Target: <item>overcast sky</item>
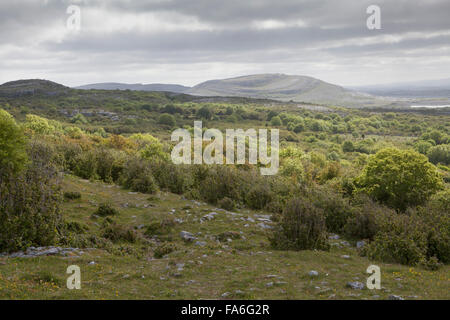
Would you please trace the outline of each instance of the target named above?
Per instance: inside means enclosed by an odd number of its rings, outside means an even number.
[[[141,0],[20,0],[10,1],[0,0],[0,83],[12,80],[34,78],[47,79],[70,86],[99,82],[149,83],[173,83],[193,85],[206,80],[258,73],[281,73],[312,76],[338,85],[359,85],[446,78],[450,76],[450,0],[380,0],[376,1],[354,0]],[[381,10],[381,30],[369,30],[366,25],[368,5],[377,4]],[[81,27],[78,31],[67,29],[68,5],[78,5],[81,10]]]

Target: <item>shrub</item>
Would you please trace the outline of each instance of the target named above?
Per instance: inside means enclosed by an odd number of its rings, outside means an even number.
[[[74,174],[82,178],[87,179],[94,179],[98,177],[97,172],[97,159],[95,151],[91,150],[79,154],[76,158],[76,164],[74,170]]]
[[[395,213],[390,209],[373,202],[369,197],[360,196],[355,199],[353,214],[349,216],[344,227],[344,232],[347,237],[355,239],[364,239],[373,240],[373,239],[380,229],[378,221],[381,218],[385,215],[392,215]]]
[[[285,250],[305,250],[310,249],[329,250],[329,245],[327,241],[327,235],[324,216],[322,210],[317,208],[308,201],[304,199],[293,199],[286,207],[279,222],[269,240],[274,248]]]
[[[102,237],[103,237],[110,240],[114,242],[118,242],[122,241],[124,242],[135,243],[137,240],[137,235],[136,231],[131,228],[121,225],[118,224],[114,222],[113,223],[107,224],[103,226],[102,231]]]
[[[106,203],[101,203],[103,204],[100,204],[94,214],[101,217],[112,216],[119,214],[118,210],[112,207],[110,204]]]
[[[206,106],[202,106],[197,112],[197,116],[204,119],[208,120],[211,119],[212,115],[212,113],[210,109]]]
[[[246,203],[250,208],[255,209],[262,209],[266,207],[270,203],[274,197],[274,195],[270,188],[270,186],[266,183],[255,183],[246,195]]]
[[[432,195],[442,188],[442,179],[434,166],[428,162],[426,157],[412,150],[401,150],[393,148],[387,148],[381,150],[374,155],[370,157],[368,162],[361,176],[356,181],[359,191],[366,193],[374,199],[403,212],[408,207],[422,204]]]
[[[329,163],[323,168],[319,174],[318,178],[319,182],[323,183],[339,176],[341,169],[339,162],[333,162]]]
[[[59,207],[61,199],[60,184],[56,168],[50,160],[52,156],[42,143],[32,143],[29,148],[28,155],[31,162],[23,171],[17,174],[0,174],[0,251],[5,250],[9,252],[24,249],[30,246],[46,246],[56,244],[60,236],[58,230],[62,222]]]
[[[450,263],[450,217],[444,212],[428,207],[420,207],[409,215],[401,214],[392,214],[378,217],[379,231],[374,238],[374,241],[369,244],[365,250],[369,258],[389,262],[395,262],[407,265],[428,264],[432,263],[435,259],[443,263]]]
[[[151,164],[151,169],[154,177],[158,184],[161,189],[165,189],[177,194],[182,194],[188,190],[189,190],[192,184],[190,173],[188,166],[178,165],[173,164],[173,163],[161,160],[154,160]]]
[[[174,244],[166,243],[164,244],[159,246],[154,249],[154,257],[158,259],[161,258],[162,258],[166,255],[176,250],[176,246]]]
[[[226,210],[230,211],[235,209],[235,202],[231,199],[227,197],[224,197],[224,198],[218,201],[218,205],[222,208]]]
[[[227,197],[241,203],[245,188],[247,183],[243,177],[246,173],[242,170],[236,169],[229,166],[195,166],[193,173],[194,185],[196,185],[199,191],[201,198],[210,203],[216,204],[218,200]]]
[[[149,236],[162,235],[166,235],[172,232],[173,229],[175,225],[175,222],[173,218],[166,218],[161,221],[154,222],[150,224],[147,228],[145,232],[145,235]]]
[[[282,124],[282,122],[279,116],[275,116],[271,118],[270,122],[272,126],[281,126]]]
[[[170,114],[164,113],[163,114],[162,113],[158,119],[158,123],[161,124],[166,125],[171,127],[175,126],[176,122],[174,116]]]
[[[325,220],[326,227],[329,232],[341,233],[348,219],[348,218],[352,216],[352,209],[348,202],[348,200],[344,198],[339,194],[329,188],[323,187],[310,191],[309,192],[309,198],[313,205],[320,209],[323,213]]]
[[[74,222],[65,222],[64,226],[65,226],[66,231],[72,232],[78,234],[85,234],[88,229],[89,231],[89,228],[85,225],[78,222],[72,221]]]
[[[156,182],[152,174],[151,168],[149,163],[144,160],[136,159],[129,160],[125,166],[122,173],[120,180],[121,184],[126,188],[133,190],[131,191],[146,193],[151,194],[155,193],[158,189]]]
[[[444,145],[440,145],[436,146],[430,148],[427,154],[428,158],[431,163],[436,164],[440,163],[445,165],[449,165],[450,163],[450,147],[449,143]]]
[[[68,141],[64,141],[56,146],[58,151],[62,156],[64,160],[63,167],[66,170],[74,172],[78,164],[78,160],[80,156],[83,151],[80,145],[79,144]]]
[[[68,200],[72,200],[79,199],[81,198],[81,194],[82,193],[74,191],[76,192],[64,192],[64,198]]]
[[[16,123],[13,117],[7,112],[1,109],[0,110],[0,173],[4,173],[8,171],[16,172],[25,167],[27,161],[26,146],[26,140],[22,130]]]
[[[352,142],[350,141],[345,141],[342,146],[342,150],[345,152],[351,152],[355,151],[355,148]]]

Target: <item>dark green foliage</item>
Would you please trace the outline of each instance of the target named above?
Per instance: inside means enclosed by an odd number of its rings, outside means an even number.
[[[174,116],[170,114],[164,113],[165,114],[161,114],[158,120],[158,123],[161,124],[166,125],[171,127],[175,126],[176,122]]]
[[[127,162],[122,173],[120,181],[123,186],[133,191],[151,194],[155,193],[157,191],[158,187],[152,174],[151,168],[149,163],[150,162],[136,158]]]
[[[449,143],[444,145],[440,145],[432,147],[428,150],[427,155],[431,163],[436,164],[440,163],[446,165],[450,165],[450,147]]]
[[[202,106],[197,112],[197,116],[201,118],[206,120],[210,120],[212,116],[212,113],[209,107],[205,106]]]
[[[171,233],[175,225],[175,222],[173,218],[167,218],[160,221],[156,221],[150,224],[147,228],[145,232],[145,235],[149,236],[153,236],[158,235],[156,236],[166,235]]]
[[[167,161],[163,160],[156,160],[151,163],[151,167],[152,173],[160,188],[167,190],[174,193],[181,194],[189,190],[192,184],[192,181],[190,173],[189,166],[177,165]]]
[[[353,214],[349,216],[344,227],[344,232],[347,237],[354,239],[366,239],[373,240],[373,239],[380,229],[378,221],[385,215],[391,215],[396,213],[391,209],[383,206],[374,202],[366,196],[360,196],[354,199],[353,208]]]
[[[53,164],[51,151],[46,144],[34,142],[30,145],[28,153],[31,162],[21,173],[14,175],[0,175],[0,251],[14,251],[26,248],[30,246],[41,246],[54,245],[58,241],[59,235],[57,230],[62,222],[59,207],[61,199],[60,185],[56,169]]]
[[[428,264],[430,259],[436,259],[440,262],[445,263],[450,263],[450,218],[447,213],[432,207],[419,208],[409,215],[403,214],[388,214],[381,216],[377,216],[377,223],[380,229],[375,236],[373,241],[364,249],[369,258],[389,262],[395,262],[407,265]]]
[[[285,250],[309,250],[307,249],[329,250],[329,245],[327,239],[327,234],[324,215],[322,210],[316,207],[309,201],[305,199],[301,199],[297,198],[288,203],[270,239],[271,244],[275,248]]]
[[[219,200],[218,203],[219,206],[224,209],[230,211],[235,209],[235,204],[234,200],[231,199],[227,197],[223,197],[225,198]]]
[[[73,221],[71,222],[65,222],[65,229],[70,232],[72,232],[78,234],[85,234],[89,229],[87,226],[78,222]]]
[[[355,149],[354,144],[350,141],[345,141],[342,146],[342,150],[345,152],[351,152],[355,151]]]
[[[250,208],[255,209],[263,209],[273,200],[275,196],[273,192],[271,191],[270,187],[267,183],[265,184],[254,184],[250,189],[245,197],[246,203]]]
[[[113,216],[119,214],[118,210],[115,208],[110,205],[112,204],[107,203],[103,203],[99,205],[97,209],[93,214],[102,217]]]
[[[76,191],[72,192],[64,192],[64,198],[67,200],[71,200],[80,199],[81,197],[81,193]]]
[[[166,255],[176,250],[176,246],[173,244],[169,243],[165,243],[159,246],[154,249],[154,257],[158,259],[162,258]]]
[[[322,188],[309,191],[309,199],[316,207],[321,209],[324,215],[326,225],[328,232],[341,233],[344,227],[347,222],[348,218],[352,216],[352,209],[347,199],[344,198],[339,194],[329,188]]]
[[[120,225],[114,222],[113,222],[103,226],[102,231],[102,237],[103,237],[112,241],[113,242],[125,242],[134,243],[136,242],[138,237],[136,231],[131,228],[126,226]]]

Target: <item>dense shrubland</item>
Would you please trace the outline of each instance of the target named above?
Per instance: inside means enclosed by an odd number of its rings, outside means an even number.
[[[133,191],[152,194],[162,190],[184,195],[189,198],[203,200],[229,210],[240,207],[271,211],[277,224],[269,237],[274,248],[298,250],[309,249],[328,250],[328,232],[341,234],[354,241],[365,239],[368,243],[360,253],[375,259],[434,267],[449,262],[450,227],[448,186],[449,130],[445,122],[435,129],[429,129],[415,118],[394,113],[363,115],[356,111],[350,113],[340,110],[330,113],[317,113],[307,110],[293,111],[271,110],[252,106],[184,103],[161,106],[156,104],[142,106],[128,105],[129,113],[142,112],[147,120],[136,120],[134,127],[147,128],[145,121],[158,127],[151,132],[162,133],[161,140],[150,134],[136,133],[129,135],[115,133],[137,132],[120,129],[124,124],[106,129],[80,117],[70,123],[59,122],[28,114],[19,126],[7,112],[0,110],[0,127],[1,201],[0,213],[3,217],[0,223],[0,249],[12,251],[31,245],[63,243],[104,246],[106,241],[139,242],[134,230],[124,229],[113,222],[104,224],[102,239],[83,234],[83,228],[75,228],[62,220],[58,210],[60,196],[58,186],[58,170],[84,178],[118,184]],[[219,127],[240,121],[247,127],[277,126],[281,129],[280,171],[274,176],[261,176],[257,165],[174,165],[170,160],[171,144],[163,141],[175,124],[189,129],[193,118],[202,118],[209,127]],[[95,214],[99,216],[116,215],[115,209],[103,204]],[[381,139],[380,135],[399,134],[414,135],[414,139]],[[170,221],[147,228],[148,235],[170,227]],[[171,248],[161,247],[162,253]]]

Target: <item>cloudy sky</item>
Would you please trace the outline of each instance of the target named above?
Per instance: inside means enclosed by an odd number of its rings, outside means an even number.
[[[338,0],[127,0],[22,0],[8,1],[0,0],[0,83],[13,80],[31,78],[47,79],[71,86],[99,82],[152,83],[175,83],[193,85],[206,80],[258,73],[282,73],[313,76],[332,83],[343,85],[359,85],[446,78],[450,76],[450,0],[444,0]],[[377,4],[381,10],[381,30],[369,30],[366,25],[368,5]],[[78,31],[67,28],[67,21],[72,16],[66,12],[69,5],[77,5],[81,11],[81,25]]]

